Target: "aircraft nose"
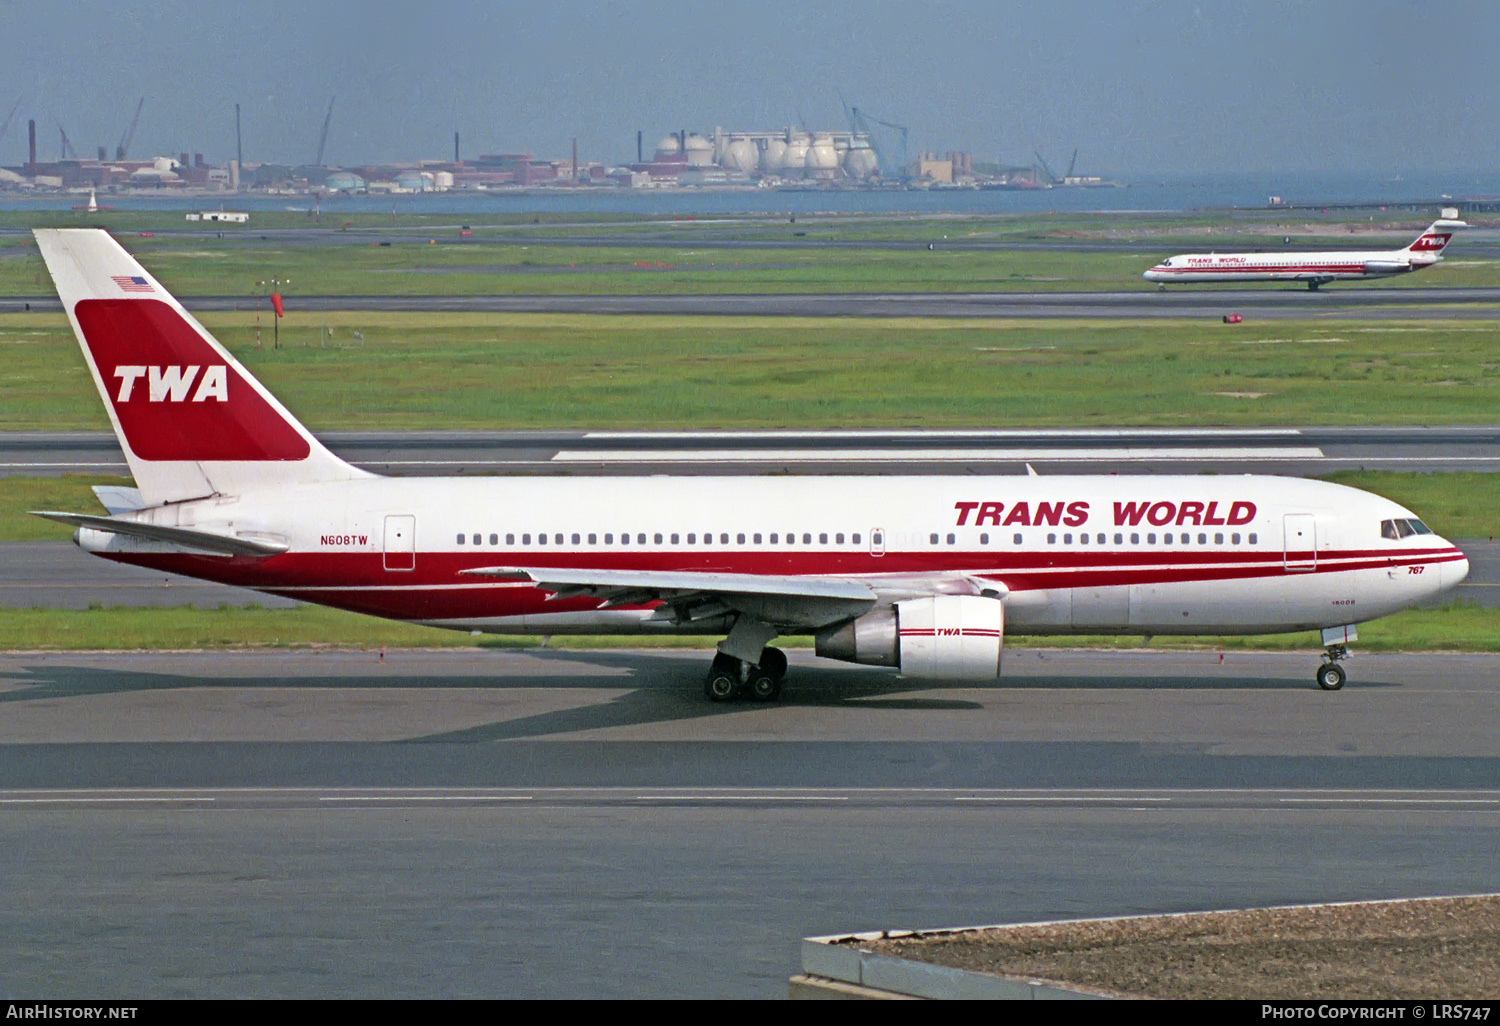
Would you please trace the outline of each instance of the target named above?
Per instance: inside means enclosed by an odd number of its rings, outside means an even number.
[[[1440,579],[1443,590],[1448,590],[1454,588],[1467,578],[1470,570],[1470,563],[1466,557],[1452,562],[1441,564],[1442,574]]]

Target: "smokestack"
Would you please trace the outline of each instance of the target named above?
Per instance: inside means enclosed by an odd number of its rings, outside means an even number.
[[[234,187],[238,189],[239,182],[238,181],[240,169],[243,169],[243,163],[241,141],[240,104],[236,103],[235,107],[236,127],[236,159],[234,181]]]
[[[637,135],[637,164],[643,163],[643,134],[642,130],[638,130]]]
[[[572,178],[576,183],[578,175],[578,165],[577,144],[576,137],[572,138]]]
[[[460,137],[459,132],[455,131],[454,136],[454,163],[456,164],[461,163],[460,152]]]
[[[180,153],[179,158],[179,164],[184,167],[188,167],[188,160],[189,154],[185,151]]]
[[[97,157],[99,162],[102,163],[106,162],[107,158],[107,151],[105,146],[97,146]]]
[[[28,174],[34,177],[36,173],[37,155],[36,126],[34,119],[28,121],[29,154],[28,169]]]

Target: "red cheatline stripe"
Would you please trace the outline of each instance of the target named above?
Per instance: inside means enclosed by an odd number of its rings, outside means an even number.
[[[515,582],[483,582],[457,576],[460,570],[490,565],[556,566],[570,569],[594,567],[603,570],[662,570],[807,576],[861,577],[878,581],[882,575],[906,573],[962,573],[1005,580],[1013,588],[1056,586],[1068,580],[1094,585],[1275,576],[1284,572],[1284,560],[1306,561],[1309,554],[1276,550],[1241,552],[1133,551],[1073,550],[892,553],[880,558],[861,553],[798,553],[776,552],[696,553],[506,552],[465,554],[423,553],[417,557],[417,570],[395,573],[386,571],[381,552],[290,553],[267,560],[225,562],[211,557],[180,554],[113,556],[121,561],[247,587],[314,590],[369,589],[413,591],[428,588],[467,586],[462,590],[515,588]],[[1317,552],[1317,574],[1460,561],[1466,557],[1455,548],[1419,550],[1349,550]]]
[[[1364,263],[1348,265],[1228,265],[1193,267],[1158,267],[1151,269],[1160,273],[1173,274],[1238,273],[1366,273]]]

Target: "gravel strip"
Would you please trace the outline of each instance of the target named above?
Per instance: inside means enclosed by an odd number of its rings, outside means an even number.
[[[1500,895],[1277,908],[1015,926],[860,942],[861,948],[912,960],[980,972],[1023,977],[1122,996],[1179,999],[1492,999],[1500,990]]]

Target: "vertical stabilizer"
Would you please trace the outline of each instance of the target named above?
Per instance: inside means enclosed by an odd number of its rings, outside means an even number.
[[[1466,222],[1454,220],[1442,219],[1436,221],[1402,251],[1411,254],[1419,260],[1436,261],[1450,242],[1455,231],[1470,227]]]
[[[100,229],[39,229],[36,239],[142,496],[151,505],[221,494],[233,495],[285,485],[373,476],[349,465],[328,451],[114,239]]]

